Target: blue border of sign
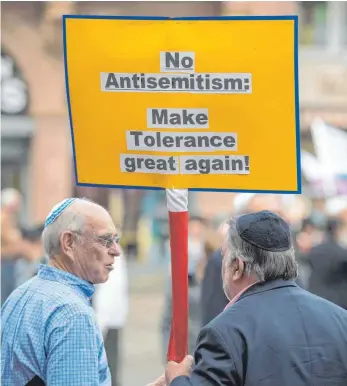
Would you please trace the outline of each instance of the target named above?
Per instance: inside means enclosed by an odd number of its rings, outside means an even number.
[[[66,19],[100,19],[123,20],[192,20],[196,21],[227,20],[294,20],[294,66],[295,88],[295,103],[296,137],[297,173],[297,185],[298,189],[295,191],[291,191],[273,190],[275,191],[263,190],[231,189],[215,189],[193,188],[187,190],[192,191],[250,193],[261,193],[302,194],[301,172],[300,137],[299,81],[298,48],[298,16],[294,15],[272,16],[230,16],[208,17],[164,17],[118,16],[81,15],[62,15],[63,29],[63,39],[64,61],[66,92],[67,100],[73,151],[74,167],[76,186],[112,188],[153,190],[165,190],[165,188],[153,187],[113,185],[82,183],[78,182],[77,165],[74,136],[69,87],[67,60],[66,27]]]

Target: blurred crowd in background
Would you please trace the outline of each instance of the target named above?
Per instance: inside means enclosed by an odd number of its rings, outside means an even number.
[[[53,2],[28,2],[2,2],[1,73],[1,304],[12,291],[35,274],[39,264],[48,262],[41,245],[41,234],[46,215],[57,202],[69,196],[87,197],[106,207],[110,212],[122,236],[123,255],[117,262],[108,282],[98,287],[93,303],[103,334],[115,385],[121,385],[120,364],[127,341],[120,342],[121,331],[127,326],[130,311],[141,321],[143,310],[131,310],[131,274],[135,267],[147,267],[147,272],[160,271],[163,285],[157,288],[163,303],[156,315],[159,345],[165,362],[171,319],[170,255],[165,191],[146,191],[77,187],[74,180],[70,134],[65,94],[61,21],[62,14],[74,14],[196,16],[299,14],[299,66],[301,158],[303,195],[246,194],[189,192],[189,319],[189,347],[192,352],[199,329],[223,310],[227,303],[222,287],[220,246],[224,230],[220,225],[232,215],[265,209],[277,211],[291,224],[300,272],[297,284],[347,309],[347,306],[347,14],[347,2],[218,2]],[[129,386],[136,386],[136,381],[130,381]]]

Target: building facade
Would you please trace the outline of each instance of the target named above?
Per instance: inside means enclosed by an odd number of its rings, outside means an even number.
[[[61,14],[95,14],[192,16],[245,15],[300,14],[300,96],[302,143],[305,148],[312,151],[312,143],[309,130],[310,124],[316,116],[320,116],[330,124],[347,129],[347,2],[132,2],[6,2],[2,3],[2,67],[9,71],[2,71],[2,187],[14,186],[21,190],[25,199],[23,215],[27,223],[41,223],[50,209],[56,202],[72,194],[85,195],[114,208],[119,223],[125,220],[119,212],[123,198],[134,214],[125,228],[132,228],[140,211],[140,198],[138,194],[94,188],[76,188],[74,182],[70,134],[66,102],[62,44]],[[194,193],[191,201],[202,215],[210,216],[230,209],[233,195],[224,193]]]

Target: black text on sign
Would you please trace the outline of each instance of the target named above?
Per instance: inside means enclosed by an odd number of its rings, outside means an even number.
[[[160,72],[195,72],[195,52],[160,52]]]
[[[190,128],[205,129],[209,127],[208,109],[206,108],[188,109],[190,108],[147,108],[147,127],[150,128]]]
[[[178,157],[176,156],[163,156],[145,155],[141,155],[121,154],[120,156],[121,172],[140,173],[147,173],[170,174],[179,174]]]
[[[140,131],[126,131],[127,147],[128,150],[143,150],[173,152],[200,152],[221,151],[225,150],[232,151],[237,151],[237,133],[227,133],[223,132],[217,133],[210,132],[206,133],[190,132],[170,132]]]

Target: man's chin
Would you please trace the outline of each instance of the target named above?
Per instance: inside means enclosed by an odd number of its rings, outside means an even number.
[[[100,280],[99,284],[103,284],[103,283],[107,282],[107,281],[109,278],[109,273],[106,274],[108,275],[106,275],[102,278]]]
[[[109,278],[109,272],[106,274],[101,275],[93,281],[93,284],[96,285],[106,283]]]

